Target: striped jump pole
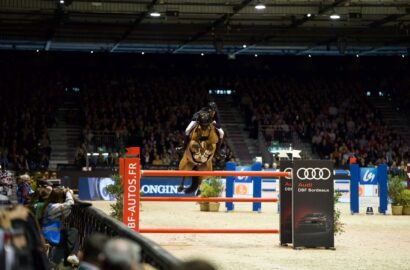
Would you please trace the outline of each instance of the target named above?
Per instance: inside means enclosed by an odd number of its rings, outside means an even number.
[[[141,201],[169,202],[278,202],[277,198],[228,198],[212,197],[208,198],[194,197],[141,197],[140,200]]]
[[[140,151],[139,147],[127,148],[127,153],[125,158],[121,158],[119,163],[120,173],[123,183],[124,192],[123,205],[123,223],[136,232],[145,233],[278,233],[277,229],[204,229],[182,228],[140,228],[139,223],[140,201],[173,202],[196,202],[200,201],[217,202],[277,202],[277,198],[210,198],[188,197],[140,197],[140,184],[141,176],[151,177],[194,176],[220,176],[224,177],[231,176],[275,177],[289,176],[289,173],[285,172],[261,171],[203,171],[171,170],[140,170]]]
[[[227,234],[275,234],[279,233],[279,230],[275,229],[206,229],[184,228],[143,228],[138,232],[143,233],[184,233],[207,234],[215,234],[213,233],[222,234],[220,233]]]
[[[199,171],[177,170],[141,170],[141,176],[148,176],[146,177],[153,176],[159,177],[182,176],[219,176],[223,177],[232,176],[241,176],[264,177],[288,177],[290,173],[286,172],[266,171]]]

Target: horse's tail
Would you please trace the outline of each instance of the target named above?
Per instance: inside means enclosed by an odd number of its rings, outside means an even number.
[[[195,192],[198,188],[201,181],[200,178],[201,177],[195,176],[193,177],[192,178],[191,185],[187,188],[185,189],[185,193],[190,193]]]

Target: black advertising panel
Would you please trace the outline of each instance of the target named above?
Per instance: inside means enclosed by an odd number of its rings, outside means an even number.
[[[280,196],[279,194],[280,201],[280,242],[282,246],[288,243],[292,243],[292,177],[280,177]],[[280,160],[280,171],[288,172],[292,173],[292,161],[288,160]]]
[[[319,247],[334,248],[334,243],[333,223],[334,217],[334,207],[333,196],[334,192],[333,173],[333,165],[332,161],[322,160],[299,160],[293,162],[293,184],[292,193],[293,205],[292,212],[293,234],[293,244],[294,248],[301,247]]]

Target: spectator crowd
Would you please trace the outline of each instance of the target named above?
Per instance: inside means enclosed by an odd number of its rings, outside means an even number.
[[[59,101],[55,81],[57,77],[52,74],[40,72],[35,72],[28,66],[21,66],[19,62],[15,63],[10,60],[6,68],[0,65],[1,78],[0,81],[0,99],[2,106],[0,117],[0,165],[4,168],[12,169],[17,171],[42,170],[47,169],[49,164],[51,149],[48,127],[54,125],[57,106]]]
[[[347,164],[350,158],[354,157],[361,166],[374,166],[386,162],[394,173],[399,168],[403,169],[409,159],[409,144],[401,137],[383,120],[383,116],[373,104],[368,92],[369,87],[361,77],[351,80],[337,76],[302,76],[294,77],[286,75],[277,75],[268,79],[260,77],[245,81],[237,90],[240,94],[240,103],[244,110],[248,123],[256,120],[264,129],[265,138],[269,141],[274,140],[282,140],[286,137],[290,138],[295,132],[301,140],[311,144],[312,153],[316,155],[321,159],[332,159],[336,166],[343,166]],[[373,98],[379,92],[373,91]],[[387,103],[386,97],[375,97],[381,99],[385,98]],[[403,122],[404,127],[409,124]]]
[[[205,82],[201,78],[183,75],[163,74],[159,80],[157,75],[132,75],[128,73],[114,76],[102,76],[107,79],[92,80],[83,85],[84,90],[81,94],[82,111],[84,112],[83,139],[76,152],[76,161],[83,164],[86,153],[99,152],[98,156],[89,158],[91,165],[115,165],[114,154],[120,152],[127,146],[141,146],[141,160],[142,166],[159,165],[174,166],[178,164],[180,156],[176,148],[182,145],[185,129],[195,112],[208,103],[207,92]],[[233,159],[232,154],[227,146],[223,144],[222,149],[229,154],[225,160],[220,161],[223,167],[223,161]],[[104,158],[101,153],[108,152],[108,157]]]
[[[98,63],[85,59],[85,66],[77,70],[63,67],[57,60],[73,65],[68,57],[51,55],[44,61],[50,65],[40,64],[34,60],[24,65],[22,60],[13,56],[1,65],[0,98],[3,102],[3,112],[0,116],[0,163],[2,167],[19,171],[46,170],[49,163],[51,148],[49,129],[56,123],[58,107],[64,102],[67,89],[77,89],[72,98],[81,113],[70,118],[83,128],[74,159],[78,165],[85,166],[87,158],[90,166],[116,166],[118,158],[128,146],[142,146],[141,159],[143,166],[176,166],[180,157],[175,149],[182,144],[185,129],[193,114],[207,103],[209,89],[234,89],[236,94],[234,98],[244,114],[246,125],[254,139],[258,137],[259,127],[274,126],[272,130],[263,129],[268,142],[280,134],[282,138],[291,137],[296,133],[302,140],[311,144],[312,151],[318,158],[331,159],[338,165],[344,166],[349,158],[354,156],[362,166],[369,166],[386,163],[393,169],[402,167],[409,158],[408,144],[391,128],[366,94],[370,91],[385,93],[386,102],[398,108],[405,117],[409,109],[409,83],[405,76],[406,67],[392,71],[364,64],[359,71],[347,68],[348,64],[340,64],[344,69],[330,68],[329,61],[312,65],[308,71],[303,72],[303,67],[293,71],[292,61],[284,62],[280,69],[273,63],[258,60],[233,62],[218,60],[189,60],[174,62],[172,58],[135,63],[121,60],[113,61],[111,68],[101,68],[100,64],[109,62],[110,58],[102,56]],[[228,146],[222,145],[228,158],[216,161],[222,164],[234,158]]]

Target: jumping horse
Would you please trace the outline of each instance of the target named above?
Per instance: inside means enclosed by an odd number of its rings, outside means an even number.
[[[205,170],[212,171],[212,160],[215,154],[219,139],[218,132],[212,122],[211,116],[207,113],[201,113],[198,118],[197,124],[194,128],[190,135],[190,140],[179,164],[179,170],[196,170],[203,171]],[[205,177],[200,177],[192,177],[191,185],[184,190],[184,184],[185,178],[184,176],[178,188],[178,192],[192,193],[196,191],[202,181]]]

